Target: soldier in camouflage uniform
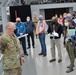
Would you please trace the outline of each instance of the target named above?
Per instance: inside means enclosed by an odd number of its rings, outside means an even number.
[[[12,22],[8,22],[6,25],[6,33],[1,36],[0,43],[0,50],[2,51],[3,55],[3,61],[4,71],[4,75],[21,75],[21,65],[24,61],[24,55],[21,49],[21,47],[20,43],[18,39],[15,35],[14,32],[15,28],[15,24]]]
[[[36,36],[36,38],[38,38],[36,34],[36,28],[38,21],[38,19],[35,13],[32,19],[33,23],[34,21],[35,26],[34,33]]]

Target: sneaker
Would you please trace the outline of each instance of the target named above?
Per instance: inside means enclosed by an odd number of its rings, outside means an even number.
[[[66,73],[70,73],[70,72],[74,71],[73,67],[69,68],[66,72]]]
[[[58,62],[60,63],[62,60],[63,59],[59,59]]]
[[[43,55],[43,53],[39,53],[39,55]]]
[[[56,59],[52,59],[48,62],[52,62],[56,61]]]

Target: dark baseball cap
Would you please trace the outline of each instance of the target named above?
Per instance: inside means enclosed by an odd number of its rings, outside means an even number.
[[[69,21],[71,21],[71,17],[67,16],[64,18],[67,19]]]

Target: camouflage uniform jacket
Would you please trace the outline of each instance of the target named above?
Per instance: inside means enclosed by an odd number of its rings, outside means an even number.
[[[0,50],[2,51],[3,55],[3,59],[4,69],[12,69],[17,68],[21,66],[20,61],[20,57],[23,56],[23,51],[21,51],[21,47],[20,43],[18,39],[15,35],[11,36],[9,36],[9,35],[5,33],[5,35],[4,33],[0,40]]]
[[[35,26],[37,25],[38,21],[39,20],[35,17],[33,17],[32,20],[34,22]]]

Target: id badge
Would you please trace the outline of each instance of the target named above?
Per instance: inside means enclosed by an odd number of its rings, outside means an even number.
[[[21,56],[18,54],[17,57],[18,58]]]

